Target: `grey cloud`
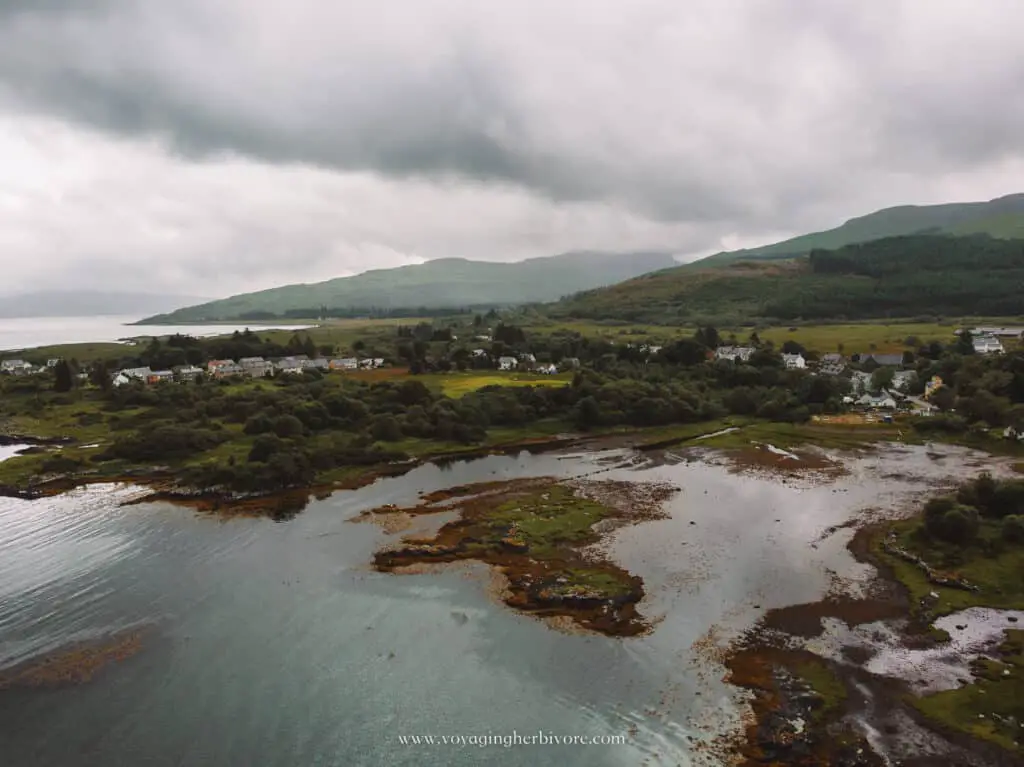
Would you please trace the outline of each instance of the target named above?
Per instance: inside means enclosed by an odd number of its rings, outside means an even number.
[[[1024,64],[1016,37],[1024,19],[1019,0],[895,0],[887,4],[725,0],[562,0],[423,0],[407,3],[301,0],[135,2],[131,0],[0,0],[0,155],[6,125],[9,148],[0,190],[14,201],[0,230],[0,246],[22,255],[23,280],[39,280],[45,265],[63,264],[66,279],[143,280],[153,273],[190,291],[189,279],[260,286],[448,255],[510,259],[576,249],[671,249],[688,254],[829,226],[882,205],[990,197],[1018,190],[1024,156]],[[31,144],[31,167],[18,159]]]

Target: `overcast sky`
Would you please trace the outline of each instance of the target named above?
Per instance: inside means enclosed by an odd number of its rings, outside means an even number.
[[[0,0],[0,291],[65,288],[141,289],[214,296],[450,256],[506,261],[579,249],[666,249],[688,258],[822,228],[886,205],[984,199],[1024,190],[1024,4],[1018,0],[914,0],[810,2],[806,0],[332,0]]]

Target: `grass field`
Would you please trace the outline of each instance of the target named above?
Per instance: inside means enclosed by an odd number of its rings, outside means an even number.
[[[566,386],[572,379],[572,373],[565,373],[550,375],[516,372],[483,371],[475,372],[424,375],[420,377],[427,385],[439,385],[441,391],[448,397],[455,398],[488,386],[518,387],[533,386]]]

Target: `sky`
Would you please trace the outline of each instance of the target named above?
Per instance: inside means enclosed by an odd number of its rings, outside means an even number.
[[[890,0],[885,3],[791,0],[373,0],[173,0],[0,0],[0,293],[49,289],[154,291],[213,297],[451,256],[506,261],[576,250],[666,250],[684,260],[832,226],[884,206],[987,199],[1024,190],[1023,5],[1019,0]]]

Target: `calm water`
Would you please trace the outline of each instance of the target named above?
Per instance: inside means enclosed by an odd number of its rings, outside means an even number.
[[[219,520],[160,503],[118,507],[131,488],[95,487],[35,503],[0,498],[0,668],[72,642],[135,626],[149,626],[141,653],[103,669],[91,683],[58,690],[0,692],[0,762],[6,766],[123,765],[686,765],[699,763],[692,742],[736,725],[737,694],[721,682],[722,669],[695,656],[692,645],[708,634],[724,642],[768,608],[817,598],[833,575],[858,580],[867,572],[845,553],[848,530],[820,540],[826,527],[846,520],[859,509],[902,502],[931,482],[965,470],[960,453],[938,463],[911,449],[853,463],[851,477],[823,486],[736,474],[703,462],[627,468],[620,453],[495,457],[441,469],[432,466],[314,503],[293,521]],[[490,600],[479,577],[464,571],[402,576],[374,573],[368,566],[373,551],[389,538],[378,527],[348,521],[366,507],[413,502],[419,493],[468,482],[535,475],[571,476],[593,472],[602,478],[669,480],[684,489],[670,504],[671,518],[621,530],[608,547],[612,556],[645,579],[651,596],[643,610],[660,621],[652,635],[628,640],[563,634]],[[399,734],[529,734],[540,730],[563,735],[628,734],[628,746],[403,746]]]
[[[168,335],[179,333],[195,336],[209,336],[229,333],[247,328],[256,331],[285,327],[303,328],[309,326],[251,325],[239,324],[164,326],[129,326],[141,318],[136,316],[87,317],[58,317],[0,318],[0,351],[22,349],[48,345],[97,342],[114,342],[124,338],[152,335]]]

